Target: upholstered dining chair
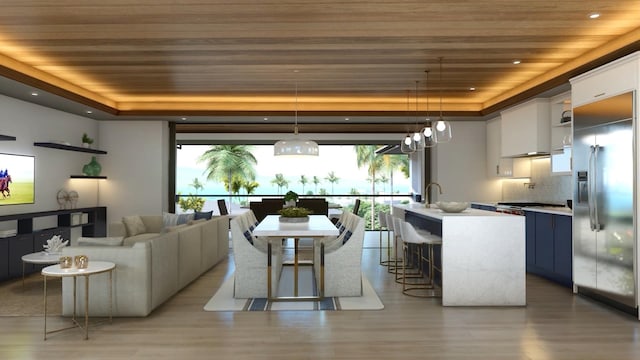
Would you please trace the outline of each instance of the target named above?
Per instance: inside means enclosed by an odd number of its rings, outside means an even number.
[[[264,298],[268,297],[267,274],[268,268],[267,253],[257,248],[248,240],[247,235],[248,229],[243,228],[243,222],[238,218],[233,218],[230,223],[235,265],[234,282],[234,298]],[[271,267],[272,281],[271,285],[272,293],[277,293],[278,283],[282,268],[282,249],[279,241],[274,241],[272,247]]]

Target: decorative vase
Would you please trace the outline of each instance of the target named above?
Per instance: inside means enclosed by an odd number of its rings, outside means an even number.
[[[97,161],[96,157],[92,155],[92,161],[87,164],[84,165],[82,171],[84,175],[89,176],[99,176],[102,170],[101,166]]]
[[[73,261],[72,257],[68,256],[62,256],[64,257],[60,257],[60,267],[64,269],[71,268],[73,265]]]
[[[289,200],[285,201],[285,203],[283,207],[286,208],[291,207],[295,207],[296,205],[296,201],[294,200]]]
[[[90,148],[90,144],[85,142],[83,142],[82,145],[83,148]]]
[[[89,259],[88,258],[86,255],[76,255],[74,259],[76,268],[81,269],[86,269],[88,266]]]

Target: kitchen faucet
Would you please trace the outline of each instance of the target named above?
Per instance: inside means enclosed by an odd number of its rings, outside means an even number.
[[[431,182],[426,186],[425,191],[427,199],[427,204],[431,204],[431,195],[429,191],[429,190],[432,184],[437,186],[439,190],[439,194],[443,194],[442,189],[440,184],[436,182]]]

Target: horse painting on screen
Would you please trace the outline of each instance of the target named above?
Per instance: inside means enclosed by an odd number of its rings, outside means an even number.
[[[0,196],[0,205],[30,204],[34,204],[35,186],[35,157],[28,155],[20,155],[0,153],[0,192],[3,196]]]
[[[3,198],[7,198],[6,197],[11,195],[9,186],[12,182],[12,178],[8,173],[6,169],[4,172],[0,171],[0,193],[2,193]]]

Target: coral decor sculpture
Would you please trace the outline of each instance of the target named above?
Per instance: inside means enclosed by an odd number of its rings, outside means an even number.
[[[68,244],[68,240],[63,240],[61,236],[57,235],[55,235],[50,239],[48,239],[46,244],[43,245],[44,251],[47,253],[53,254],[57,254],[61,252],[62,248],[63,248]]]

